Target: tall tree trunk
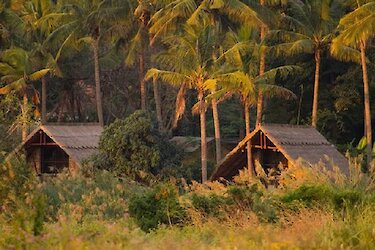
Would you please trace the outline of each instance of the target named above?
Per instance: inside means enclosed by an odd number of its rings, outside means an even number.
[[[41,122],[42,124],[46,124],[47,120],[47,116],[46,105],[47,99],[46,82],[46,78],[44,77],[41,78],[42,86],[42,99],[41,118]]]
[[[206,126],[205,107],[204,94],[203,90],[198,90],[198,98],[200,105],[200,116],[201,144],[201,163],[202,179],[202,183],[205,183],[207,180],[207,152],[206,131]]]
[[[139,59],[139,75],[140,85],[141,103],[141,108],[142,110],[146,110],[146,89],[144,77],[145,77],[145,56],[144,51],[142,48]]]
[[[263,107],[264,97],[263,92],[262,90],[258,90],[257,110],[256,125],[257,126],[261,123],[262,119],[263,111]],[[260,60],[259,71],[259,75],[263,75],[265,71],[265,59],[266,61],[265,55],[266,57],[265,51],[262,47],[260,50]],[[266,26],[262,24],[260,27],[260,39],[262,43],[267,33],[267,28]],[[260,3],[263,7],[265,4],[265,0],[260,0]]]
[[[102,95],[101,90],[100,75],[99,56],[99,41],[98,39],[94,39],[92,43],[93,54],[94,58],[95,69],[95,73],[96,93],[96,101],[98,120],[100,125],[103,126],[104,124],[103,112],[102,103]]]
[[[21,110],[22,110],[22,140],[23,142],[27,140],[26,139],[28,135],[28,100],[26,92],[23,95],[23,102]]]
[[[153,89],[155,102],[156,114],[157,118],[158,126],[159,131],[165,131],[162,114],[161,103],[160,93],[159,90],[159,86],[158,82],[156,78],[154,78],[153,81]]]
[[[153,89],[155,102],[156,114],[157,118],[158,126],[159,131],[165,131],[165,129],[162,114],[161,99],[160,94],[158,81],[155,77],[153,80]],[[152,54],[155,54],[155,50],[153,45],[150,45]],[[150,42],[152,39],[150,33],[149,40]]]
[[[218,109],[217,102],[216,100],[212,100],[212,108],[214,124],[215,136],[215,142],[216,158],[216,162],[219,163],[221,159],[221,138],[220,127]]]
[[[249,140],[246,147],[247,149],[247,166],[251,179],[254,175],[254,168],[252,162],[252,150],[251,141]],[[247,97],[244,104],[245,121],[246,133],[246,137],[251,133],[250,122],[250,117],[249,102]]]
[[[320,66],[321,58],[321,53],[320,49],[317,49],[315,52],[315,65],[316,63],[314,86],[313,107],[312,112],[312,125],[315,129],[316,128],[317,122],[318,101],[319,87]]]
[[[365,127],[367,143],[366,149],[367,155],[367,165],[369,166],[370,163],[372,159],[372,136],[371,119],[370,104],[369,87],[367,69],[366,60],[366,56],[365,52],[366,48],[366,42],[362,39],[360,42],[361,62],[363,74],[364,94],[364,103],[365,123]]]

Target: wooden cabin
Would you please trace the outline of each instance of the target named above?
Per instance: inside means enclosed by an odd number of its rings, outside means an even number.
[[[70,125],[43,125],[34,130],[21,145],[17,147],[11,155],[17,154],[21,149],[25,150],[27,163],[35,170],[37,175],[53,175],[62,171],[67,170],[73,172],[80,166],[82,162],[97,152],[99,143],[99,139],[103,129],[102,127],[96,124],[74,124]]]
[[[253,165],[257,160],[263,168],[267,175],[272,168],[286,168],[300,159],[312,166],[319,163],[324,164],[327,168],[331,168],[333,164],[338,166],[343,173],[348,173],[349,169],[348,164],[348,160],[323,136],[314,128],[309,126],[281,125],[277,124],[259,125],[252,133],[247,136],[229,153],[225,157],[218,166],[211,177],[211,180],[217,180],[223,178],[229,181],[240,172],[238,171],[247,167],[247,144],[250,142]]]

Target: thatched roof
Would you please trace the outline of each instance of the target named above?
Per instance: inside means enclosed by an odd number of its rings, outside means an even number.
[[[329,142],[314,127],[307,126],[283,125],[275,124],[270,124],[266,125],[261,125],[250,134],[243,139],[221,162],[210,179],[214,180],[227,175],[231,175],[246,165],[246,155],[245,151],[247,142],[253,138],[258,132],[262,131],[284,156],[292,164],[299,159],[304,160],[308,164],[312,165],[320,163],[325,164],[328,169],[332,166],[332,162],[340,168],[344,173],[348,173],[348,160]]]
[[[20,146],[17,147],[13,154],[18,151],[22,148],[28,146],[28,142],[30,142],[34,137],[38,135],[39,131],[43,131],[47,135],[60,147],[75,161],[79,164],[84,160],[95,154],[97,152],[99,144],[99,138],[103,131],[103,127],[96,124],[89,124],[55,125],[42,125],[35,129]]]

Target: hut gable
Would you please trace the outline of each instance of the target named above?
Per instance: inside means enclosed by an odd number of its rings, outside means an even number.
[[[72,170],[81,165],[82,162],[87,159],[98,151],[100,137],[103,131],[102,127],[96,124],[87,124],[57,125],[43,125],[37,128],[28,136],[26,140],[15,149],[7,158],[9,159],[19,151],[25,149],[27,161],[35,170],[38,174],[49,173],[56,173],[67,167]]]
[[[211,177],[211,181],[222,177],[229,179],[238,173],[238,171],[246,166],[247,159],[246,154],[246,146],[248,141],[251,141],[253,157],[261,154],[264,165],[276,165],[281,162],[286,168],[290,164],[294,164],[296,160],[301,159],[311,165],[321,163],[325,164],[329,169],[332,165],[332,162],[340,168],[344,173],[348,173],[348,162],[346,158],[314,128],[309,126],[282,125],[276,124],[269,124],[265,125],[261,125],[250,134],[243,139],[222,161],[218,166]]]
[[[34,133],[35,134],[40,130],[44,132],[60,147],[71,157],[78,163],[80,163],[91,156],[96,153],[98,149],[100,136],[103,132],[103,128],[98,125],[43,125],[37,129]],[[32,133],[30,136],[34,135]]]

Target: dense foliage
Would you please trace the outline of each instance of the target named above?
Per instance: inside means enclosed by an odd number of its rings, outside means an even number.
[[[370,0],[116,0],[1,0],[0,6],[0,163],[0,249],[90,249],[157,248],[172,249],[239,248],[270,249],[323,248],[332,249],[345,248],[374,249],[375,205],[374,169],[372,137],[374,112],[375,46],[375,2]],[[221,161],[223,140],[239,141],[261,122],[269,123],[306,124],[314,126],[332,142],[358,158],[352,159],[349,176],[315,166],[311,168],[303,165],[291,167],[281,173],[277,189],[265,188],[264,183],[271,182],[266,175],[250,176],[252,171],[242,171],[228,184],[206,181],[214,162]],[[56,178],[39,180],[23,160],[1,163],[3,159],[35,126],[48,122],[98,122],[106,127],[100,141],[100,151],[93,164],[86,164],[77,175],[61,173]],[[181,153],[169,140],[172,135],[200,136],[200,161],[192,157],[187,165],[181,164]],[[207,150],[207,136],[215,137],[215,150]]]
[[[279,189],[265,189],[259,180],[255,179],[250,182],[247,176],[237,176],[235,182],[228,186],[215,182],[209,182],[204,185],[197,183],[176,186],[173,182],[160,183],[147,187],[105,171],[98,171],[93,177],[74,176],[62,174],[58,177],[39,183],[21,161],[1,166],[1,184],[0,209],[0,247],[18,249],[51,249],[57,246],[70,249],[83,248],[129,248],[133,249],[161,247],[165,249],[174,249],[182,246],[188,249],[217,247],[240,248],[252,246],[259,248],[281,247],[286,249],[299,247],[334,248],[372,248],[375,243],[373,238],[375,193],[372,176],[362,174],[358,164],[351,165],[351,175],[345,179],[338,173],[317,170],[312,174],[309,167],[301,165],[294,169],[288,170]],[[294,180],[289,176],[299,176],[298,181]]]
[[[157,175],[162,174],[166,175],[168,170],[179,169],[181,164],[181,153],[175,145],[168,141],[167,137],[161,135],[153,123],[150,116],[144,111],[137,111],[125,119],[121,120],[119,119],[115,121],[105,129],[100,139],[99,146],[100,153],[95,157],[96,161],[95,165],[99,168],[107,170],[122,176],[136,177],[140,179],[145,178],[150,174]]]
[[[2,3],[0,9],[1,43],[0,88],[0,118],[5,131],[11,124],[13,128],[24,128],[36,125],[43,114],[46,121],[97,121],[97,91],[102,92],[103,119],[107,125],[117,118],[124,118],[141,107],[155,113],[159,129],[163,131],[174,129],[172,133],[182,135],[198,135],[198,117],[183,111],[191,109],[197,101],[195,92],[186,89],[195,84],[177,77],[165,75],[157,79],[144,80],[145,71],[153,67],[163,70],[183,73],[187,66],[196,67],[195,59],[177,48],[186,50],[183,38],[190,34],[203,38],[209,28],[211,40],[200,40],[199,47],[205,54],[200,55],[202,72],[209,69],[213,81],[206,82],[204,96],[220,91],[212,97],[220,96],[222,87],[217,75],[227,72],[244,72],[254,79],[259,73],[259,49],[265,50],[265,69],[271,70],[283,65],[297,65],[303,68],[303,72],[291,72],[285,77],[279,77],[285,73],[277,72],[270,84],[291,90],[298,98],[287,101],[268,95],[263,114],[263,122],[307,124],[311,121],[316,53],[319,49],[320,66],[319,77],[320,82],[317,125],[320,131],[336,144],[347,144],[354,140],[358,141],[364,134],[362,71],[359,58],[359,51],[349,40],[348,34],[341,44],[347,46],[337,57],[338,45],[331,54],[330,47],[332,37],[347,30],[347,22],[339,20],[346,14],[357,9],[348,19],[357,13],[362,17],[369,15],[364,27],[356,27],[356,31],[364,30],[367,41],[366,53],[368,82],[372,93],[374,51],[373,46],[373,9],[371,1],[308,1],[295,0],[267,3],[263,7],[252,1],[160,1],[88,1],[64,0],[31,0],[15,1],[7,0]],[[218,105],[221,137],[226,138],[241,137],[244,132],[243,108],[235,94],[230,98],[224,95]],[[214,117],[207,111],[207,130],[209,136],[214,134]],[[13,136],[2,141],[1,149],[10,152]],[[259,28],[267,25],[268,35],[259,41]],[[256,101],[256,92],[249,95],[250,103]],[[254,103],[249,106],[251,116],[255,116]],[[16,98],[10,108],[8,95]],[[46,96],[41,95],[45,87]],[[236,80],[244,79],[237,75]],[[192,68],[193,72],[200,72]]]

